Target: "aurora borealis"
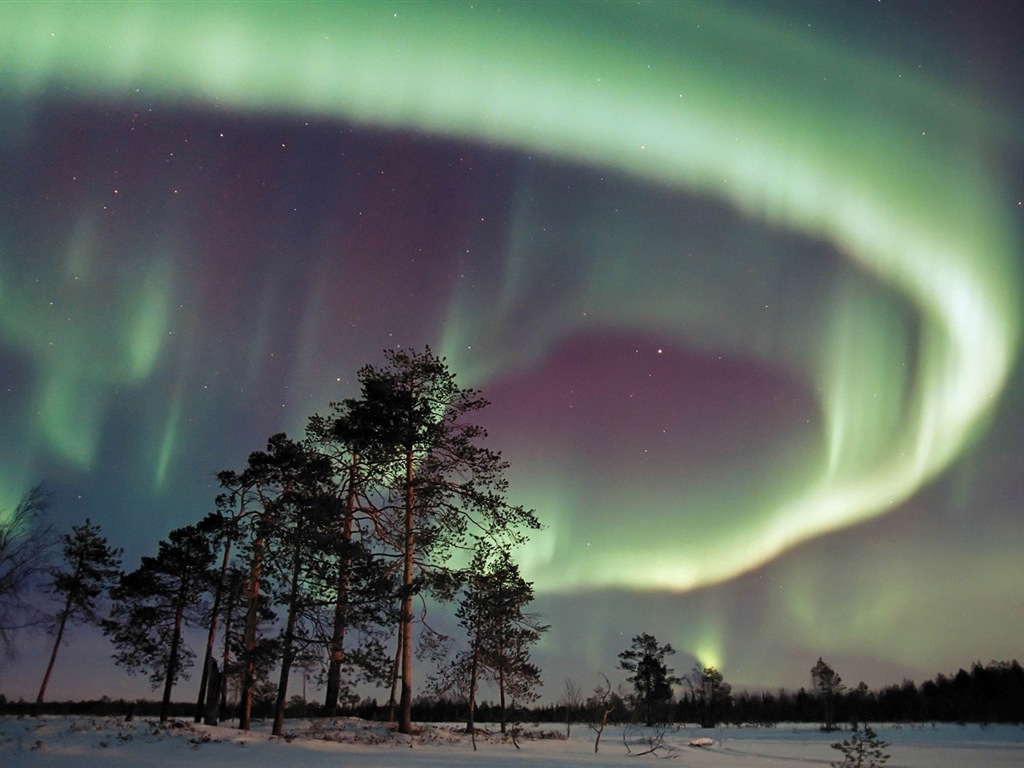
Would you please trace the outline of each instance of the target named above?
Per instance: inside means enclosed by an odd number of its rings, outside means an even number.
[[[40,478],[55,491],[54,515],[70,524],[89,516],[134,557],[212,507],[217,470],[236,467],[274,431],[299,433],[308,415],[353,392],[355,371],[387,347],[430,345],[493,402],[486,424],[512,466],[512,498],[536,509],[547,527],[521,556],[552,629],[539,656],[551,696],[568,674],[588,685],[635,633],[648,630],[743,685],[799,687],[821,654],[849,681],[881,684],[1021,654],[1024,420],[1019,363],[1024,215],[1022,11],[1011,3],[922,5],[877,3],[6,4],[0,11],[0,375],[0,510]]]

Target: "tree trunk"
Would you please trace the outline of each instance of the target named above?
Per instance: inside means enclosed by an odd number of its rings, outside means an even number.
[[[349,473],[349,487],[347,495],[344,527],[343,532],[343,543],[345,554],[339,561],[338,595],[335,607],[333,630],[330,646],[330,657],[327,676],[325,698],[325,710],[328,715],[336,715],[341,685],[341,670],[344,657],[344,644],[347,627],[348,605],[351,559],[348,554],[351,543],[356,496],[355,492],[356,474],[356,458],[354,457]]]
[[[402,656],[402,651],[403,645],[401,633],[399,631],[396,645],[396,649],[392,666],[391,681],[391,688],[388,706],[388,711],[387,718],[388,722],[394,722],[396,718],[397,694],[397,689]]]
[[[412,729],[411,720],[411,712],[412,690],[411,686],[412,666],[412,602],[411,593],[403,596],[402,605],[401,645],[402,649],[402,671],[400,685],[400,694],[398,718],[398,731],[404,734],[410,734]]]
[[[231,542],[228,538],[225,546],[220,575],[211,610],[211,617],[198,696],[194,718],[194,722],[198,723],[203,720],[207,710],[207,692],[211,666],[215,666],[214,655],[214,648],[216,640],[218,618],[223,596],[225,575],[229,564],[231,548]]]
[[[608,717],[613,710],[606,708],[604,704],[602,704],[601,717],[599,725],[596,729],[596,733],[594,749],[595,754],[599,752],[599,743],[604,730],[606,726]]]
[[[339,579],[339,593],[338,600],[335,606],[332,636],[329,645],[330,653],[327,673],[324,705],[326,714],[331,717],[337,713],[341,684],[341,671],[344,658],[344,643],[346,631],[347,601],[347,578],[342,575]],[[348,562],[344,562],[339,565],[341,571],[347,570]]]
[[[294,645],[300,598],[299,594],[302,556],[301,541],[304,534],[300,523],[295,533],[296,540],[290,584],[288,613],[284,635],[280,673],[272,732],[276,736],[282,736],[290,671],[295,656]]]
[[[498,660],[500,704],[500,730],[502,734],[506,734],[506,695],[505,664],[505,650],[503,642],[498,649]]]
[[[56,638],[45,674],[35,704],[43,704],[45,693],[55,665],[55,660],[60,646],[67,622],[72,612],[72,592],[74,588],[72,585],[67,594],[65,604],[60,616]],[[85,556],[80,554],[77,559],[72,584],[78,584],[82,578]]]
[[[216,631],[214,625],[216,619],[213,618],[208,636],[208,643],[205,654],[200,680],[199,690],[193,716],[193,722],[198,723],[202,722],[206,714],[206,705],[208,685],[211,672],[211,665],[215,663],[212,646],[215,641],[215,637]]]
[[[247,609],[244,641],[248,657],[246,661],[240,698],[239,729],[247,731],[251,729],[252,701],[255,672],[253,655],[256,643],[256,632],[258,620],[258,610],[263,542],[261,537],[255,542],[249,589],[247,597]]]
[[[236,604],[237,594],[239,585],[233,579],[228,594],[228,601],[225,607],[225,625],[221,667],[219,720],[227,719],[227,700],[231,655],[230,642],[233,625],[233,616]]]
[[[60,615],[55,641],[50,657],[48,665],[36,700],[36,704],[42,704],[44,699],[45,693],[55,664],[55,660],[61,643],[67,620],[68,620],[71,608],[71,597],[69,593],[64,608]]]
[[[176,674],[181,637],[181,629],[184,607],[184,597],[180,596],[176,608],[174,626],[169,654],[168,664],[159,718],[161,723],[166,722],[169,717],[171,695]]]
[[[474,752],[477,750],[475,735],[475,699],[476,695],[480,653],[479,640],[475,638],[474,642],[473,655],[470,674],[470,682],[468,708],[467,733],[471,734],[471,738]]]
[[[204,719],[203,720],[204,724],[213,726],[218,724],[219,718],[219,703],[221,683],[221,673],[215,660],[211,658],[208,674],[207,699],[205,703]]]
[[[411,716],[412,686],[412,605],[413,565],[415,545],[414,512],[414,455],[411,449],[406,453],[406,466],[407,472],[405,496],[406,516],[405,525],[403,594],[400,619],[401,623],[402,667],[401,692],[398,729],[402,734],[410,734],[412,729]]]

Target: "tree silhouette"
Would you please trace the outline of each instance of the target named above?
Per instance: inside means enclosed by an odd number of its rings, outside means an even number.
[[[626,679],[634,685],[633,701],[646,725],[653,726],[672,696],[672,686],[680,681],[665,664],[665,657],[674,654],[675,650],[668,644],[661,646],[653,635],[646,633],[633,637],[631,648],[619,653],[620,668],[632,674]]]
[[[855,722],[849,738],[837,743],[833,743],[831,747],[842,752],[844,756],[843,762],[834,762],[830,763],[831,768],[881,768],[889,760],[890,756],[885,750],[889,747],[890,743],[883,741],[870,726],[865,726],[862,732]]]
[[[243,635],[243,646],[239,654],[244,662],[241,678],[239,712],[239,727],[243,730],[250,730],[257,675],[257,669],[270,647],[259,634],[266,589],[265,572],[269,537],[274,530],[274,516],[302,459],[296,444],[282,433],[269,437],[265,451],[255,451],[250,454],[244,472],[221,471],[218,477],[232,505],[238,504],[239,512],[233,518],[238,529],[236,533],[248,572],[245,602],[246,607]]]
[[[221,609],[229,588],[229,580],[228,576],[231,565],[232,548],[237,534],[237,522],[233,508],[234,498],[227,494],[223,494],[217,497],[218,511],[210,514],[199,523],[200,528],[208,531],[215,546],[221,549],[221,563],[218,575],[214,582],[213,601],[210,611],[206,645],[194,718],[195,723],[201,722],[207,709],[208,697],[207,688],[216,665],[214,656],[218,625],[221,618]],[[218,681],[226,682],[227,665],[219,671]],[[227,509],[228,515],[222,514]]]
[[[465,692],[468,700],[467,733],[474,734],[473,743],[475,749],[475,711],[479,680],[485,676],[498,684],[501,731],[506,732],[507,694],[517,703],[535,699],[534,688],[540,684],[540,671],[530,660],[529,649],[549,627],[524,610],[533,599],[532,584],[525,581],[507,551],[493,551],[483,546],[476,554],[465,574],[465,585],[455,614],[459,624],[466,632],[469,648],[458,655],[436,679],[434,689],[444,692],[453,687]]]
[[[820,657],[811,671],[811,676],[815,688],[822,698],[823,729],[827,731],[835,730],[835,704],[838,697],[845,689],[840,676]]]
[[[169,716],[171,692],[179,677],[185,677],[195,655],[184,640],[183,630],[186,624],[200,625],[205,607],[203,598],[211,586],[211,571],[215,557],[209,537],[194,525],[172,531],[167,540],[160,542],[157,557],[143,557],[139,568],[123,577],[111,591],[114,602],[110,617],[101,624],[117,649],[114,658],[117,664],[126,668],[130,674],[140,671],[147,673],[154,689],[163,684],[160,720],[165,722]]]
[[[712,728],[722,719],[732,699],[732,686],[724,680],[722,673],[713,666],[706,666],[696,665],[686,679],[699,712],[701,728]]]
[[[47,667],[36,700],[37,704],[42,703],[54,668],[58,651],[68,625],[78,623],[98,623],[100,619],[96,612],[98,600],[114,585],[121,572],[120,557],[122,550],[109,548],[98,524],[93,526],[87,518],[84,524],[72,528],[72,532],[61,537],[62,543],[63,566],[51,570],[51,581],[49,591],[62,599],[62,606],[55,616],[54,629],[54,643]]]
[[[252,454],[249,466],[280,486],[280,491],[274,498],[267,498],[262,519],[267,573],[275,587],[274,600],[283,608],[284,624],[279,641],[279,678],[274,710],[273,735],[282,736],[288,684],[292,667],[301,651],[314,642],[306,624],[311,612],[323,605],[324,582],[317,576],[325,570],[317,562],[325,550],[323,539],[334,501],[329,491],[331,468],[327,458],[307,450],[303,445],[280,434],[270,437],[267,452]]]
[[[337,513],[327,522],[326,565],[334,570],[322,576],[335,596],[327,641],[328,657],[324,704],[327,715],[336,713],[343,686],[342,669],[357,670],[371,679],[383,680],[388,678],[386,654],[381,644],[385,625],[393,621],[392,598],[395,593],[393,561],[378,556],[378,507],[371,498],[380,479],[370,475],[374,468],[360,457],[372,452],[367,445],[368,435],[349,415],[354,400],[332,404],[329,416],[313,415],[307,424],[306,441],[310,448],[328,459],[333,469]],[[347,639],[354,636],[358,642],[346,648]]]
[[[51,527],[39,524],[48,504],[48,498],[41,485],[36,485],[25,493],[14,509],[0,515],[0,645],[7,653],[13,653],[12,633],[17,630],[43,623],[47,618],[25,600],[25,596],[46,573],[57,539]]]
[[[434,356],[428,348],[422,353],[403,350],[387,351],[385,367],[364,366],[358,374],[362,398],[345,402],[354,427],[365,440],[367,462],[374,467],[373,475],[383,478],[377,520],[383,541],[398,553],[402,574],[400,596],[398,657],[401,663],[401,694],[398,717],[399,731],[411,732],[413,633],[413,599],[422,588],[431,586],[431,576],[446,571],[452,549],[470,549],[482,538],[513,544],[525,539],[521,528],[540,528],[533,512],[506,503],[506,464],[499,454],[481,445],[487,431],[465,419],[489,403],[477,391],[458,387],[444,360]],[[444,583],[442,592],[450,589],[450,582]]]

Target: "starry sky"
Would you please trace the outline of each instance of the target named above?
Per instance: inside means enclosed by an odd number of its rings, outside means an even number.
[[[0,511],[40,480],[53,492],[52,518],[63,529],[90,516],[133,563],[168,532],[212,510],[217,470],[236,469],[277,430],[299,435],[309,415],[356,391],[355,371],[390,347],[430,347],[445,357],[463,385],[481,388],[493,405],[480,418],[511,465],[511,500],[536,509],[545,527],[518,556],[551,629],[537,652],[552,699],[568,676],[589,689],[636,633],[650,632],[679,649],[674,665],[716,664],[733,684],[767,688],[809,685],[809,668],[823,655],[846,680],[874,686],[953,671],[976,660],[1023,658],[1024,416],[1020,361],[1024,224],[1024,14],[1014,2],[922,3],[716,3],[11,3],[0,6]],[[122,692],[129,681],[104,660],[110,649],[85,630],[64,663],[90,664],[96,675],[55,679],[51,698]],[[0,673],[0,691],[31,696],[45,662],[31,647]]]

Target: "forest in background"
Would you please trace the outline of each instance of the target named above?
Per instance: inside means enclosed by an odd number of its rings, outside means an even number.
[[[837,724],[858,722],[990,724],[1024,724],[1024,670],[1016,660],[1008,662],[976,663],[951,675],[939,674],[919,685],[909,680],[868,691],[858,688],[843,693],[837,700]],[[737,692],[721,713],[722,724],[772,726],[781,723],[820,723],[822,716],[822,700],[816,692],[802,688],[795,690]],[[86,701],[47,702],[9,701],[0,693],[0,716],[75,715],[156,717],[161,710],[160,702],[151,700],[102,699]],[[585,724],[594,721],[599,712],[584,702],[574,706],[563,701],[522,709],[514,714],[522,723]],[[417,697],[412,704],[415,722],[466,722],[467,701],[446,697]],[[367,697],[354,706],[342,708],[332,716],[351,716],[379,722],[387,717],[387,705]],[[685,694],[672,703],[672,723],[700,723],[699,703]],[[329,716],[321,703],[306,701],[295,695],[288,703],[287,718],[316,718]],[[628,723],[635,717],[628,695],[615,695],[611,722]],[[497,722],[502,713],[492,701],[477,703],[478,722]],[[195,702],[173,702],[171,712],[172,717],[191,717]],[[272,716],[273,703],[269,699],[256,702],[254,717],[262,719]]]

